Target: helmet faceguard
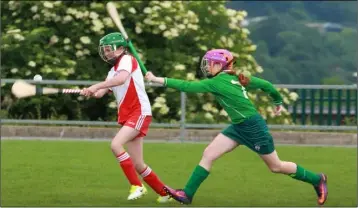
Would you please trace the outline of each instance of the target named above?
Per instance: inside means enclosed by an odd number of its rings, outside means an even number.
[[[200,67],[202,72],[205,77],[212,77],[218,74],[219,73],[214,74],[210,74],[210,73],[209,69],[215,65],[217,64],[221,65],[221,69],[220,72],[227,69],[231,69],[232,67],[234,58],[232,54],[228,50],[222,49],[215,49],[207,52],[204,56],[201,61],[201,65]]]
[[[123,55],[126,51],[128,44],[127,42],[120,33],[116,32],[117,33],[111,33],[107,35],[100,39],[99,47],[98,50],[99,50],[99,54],[103,60],[110,64],[114,65],[117,59]]]
[[[108,63],[114,65],[117,59],[126,52],[126,49],[123,47],[118,48],[114,45],[102,45],[104,46],[99,46],[99,53],[102,59]]]

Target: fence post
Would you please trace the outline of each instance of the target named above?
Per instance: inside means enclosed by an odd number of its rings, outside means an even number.
[[[181,92],[181,112],[180,129],[180,139],[182,143],[185,138],[186,136],[185,121],[186,123],[186,94],[185,92]]]
[[[333,91],[334,90],[330,89],[328,91],[328,123],[326,124],[331,125],[332,125],[332,113],[333,97]]]
[[[310,118],[312,126],[314,123],[315,125],[315,94],[316,90],[315,89],[311,89],[310,92]]]
[[[357,125],[358,121],[358,89],[355,94],[355,101],[354,105],[355,111],[355,120]]]
[[[306,124],[306,89],[301,89],[301,97],[302,95],[301,104],[301,124],[304,125]]]
[[[300,98],[300,95],[294,103],[293,102],[292,113],[292,117],[294,124],[296,124],[297,110],[297,104]],[[298,91],[295,89],[292,91],[298,94]]]
[[[325,90],[321,89],[319,91],[319,125],[323,125],[324,123],[323,115],[324,111],[323,112],[324,104],[324,91]]]
[[[337,94],[337,105],[336,120],[336,124],[337,126],[341,125],[341,108],[342,94],[342,90],[340,89],[336,90],[338,91]]]
[[[347,89],[346,92],[346,111],[345,116],[346,118],[350,118],[350,114],[351,115],[350,113],[351,99],[350,93],[350,89]]]

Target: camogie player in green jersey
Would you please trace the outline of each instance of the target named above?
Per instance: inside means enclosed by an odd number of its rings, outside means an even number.
[[[247,96],[247,91],[260,89],[269,94],[272,98],[276,107],[276,114],[279,114],[282,109],[282,97],[272,84],[265,80],[252,76],[236,75],[233,71],[233,62],[234,58],[230,52],[224,49],[215,49],[207,52],[204,56],[201,62],[201,70],[209,78],[199,81],[187,81],[169,78],[157,77],[150,72],[146,73],[146,79],[151,82],[162,84],[167,87],[190,93],[212,93],[220,104],[228,114],[232,122],[229,126],[216,136],[214,140],[207,146],[199,163],[195,168],[184,189],[173,189],[167,186],[164,187],[165,191],[176,200],[185,204],[189,204],[192,202],[194,195],[203,181],[207,178],[214,161],[229,152],[233,150],[239,145],[244,145],[258,154],[273,173],[278,173],[285,174],[295,179],[312,184],[317,195],[317,200],[318,204],[323,205],[327,198],[328,193],[327,186],[327,177],[324,173],[317,174],[310,171],[295,163],[281,160],[275,150],[273,139],[269,131],[265,121],[258,112]]]

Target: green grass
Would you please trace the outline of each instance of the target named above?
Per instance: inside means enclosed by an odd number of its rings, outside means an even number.
[[[136,201],[127,201],[129,186],[110,151],[109,142],[61,141],[48,141],[2,140],[1,145],[1,206],[95,206],[99,207],[108,206],[182,206],[175,202],[163,205],[159,205],[155,203],[156,196],[153,191],[149,190],[149,194]],[[192,206],[316,206],[316,199],[314,191],[311,185],[294,180],[287,176],[270,173],[258,156],[250,151],[245,147],[240,147],[216,162],[210,176],[202,185],[196,195]],[[326,206],[357,206],[357,148],[321,147],[298,147],[280,146],[276,147],[282,160],[294,161],[306,168],[315,171],[323,171],[328,175],[329,185],[329,196]],[[183,187],[192,170],[198,162],[206,145],[202,144],[162,144],[146,143],[144,149],[146,161],[165,183],[175,188]]]

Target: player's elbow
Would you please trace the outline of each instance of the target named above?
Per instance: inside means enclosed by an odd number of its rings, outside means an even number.
[[[111,84],[109,85],[114,86],[119,86],[124,84],[125,80],[125,78],[123,77],[118,77],[115,79],[111,80]]]
[[[124,84],[125,80],[124,79],[121,79],[117,80],[116,84],[117,86],[122,85]]]
[[[121,72],[120,72],[118,76],[116,76],[113,80],[114,85],[119,86],[119,85],[123,85],[125,82],[129,77],[129,73],[125,71]]]

